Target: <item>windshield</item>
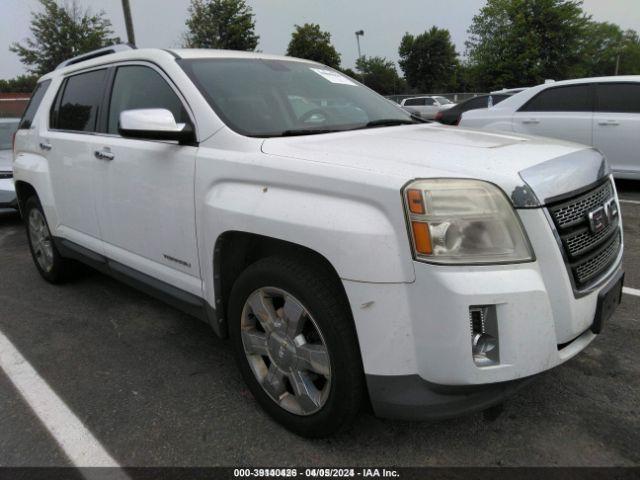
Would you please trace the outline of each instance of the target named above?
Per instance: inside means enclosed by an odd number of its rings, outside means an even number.
[[[311,134],[416,122],[411,115],[374,92],[342,74],[328,67],[306,62],[256,59],[194,59],[182,60],[180,64],[216,112],[227,125],[238,133],[249,136],[264,137]]]
[[[445,97],[439,96],[435,97],[434,97],[438,102],[438,103],[442,105],[450,104],[454,103]]]

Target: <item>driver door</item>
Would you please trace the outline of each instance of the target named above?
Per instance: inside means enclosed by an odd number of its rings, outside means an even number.
[[[111,74],[111,85],[108,111],[104,114],[102,127],[105,133],[96,149],[104,155],[96,154],[98,166],[96,176],[98,217],[107,257],[145,274],[197,295],[202,295],[196,243],[196,233],[194,203],[194,178],[197,147],[179,144],[173,141],[165,141],[124,138],[118,134],[118,122],[121,111],[154,108],[166,109],[172,112],[177,122],[193,122],[179,93],[161,71],[148,64],[126,64],[116,67]]]

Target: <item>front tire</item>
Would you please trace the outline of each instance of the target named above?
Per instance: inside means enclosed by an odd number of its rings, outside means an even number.
[[[29,245],[33,260],[41,276],[47,281],[54,284],[58,284],[68,280],[72,277],[75,272],[75,266],[73,261],[62,257],[59,253],[55,245],[46,220],[41,204],[36,196],[30,196],[25,203],[25,210],[24,215]]]
[[[360,354],[349,308],[337,279],[324,264],[303,257],[293,258],[275,256],[260,260],[247,268],[236,281],[232,289],[229,310],[229,329],[239,367],[243,376],[255,398],[265,411],[292,432],[305,437],[320,437],[329,435],[348,426],[359,410],[363,397],[364,385]]]

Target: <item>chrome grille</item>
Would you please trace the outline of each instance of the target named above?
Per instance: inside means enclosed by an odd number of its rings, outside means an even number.
[[[615,237],[614,241],[609,244],[606,248],[600,251],[594,256],[578,266],[574,269],[575,275],[580,283],[586,283],[608,267],[616,258],[621,245],[620,233],[618,233]]]
[[[548,206],[548,211],[556,228],[561,241],[565,259],[577,289],[583,289],[596,282],[606,273],[615,261],[621,248],[621,237],[619,215],[612,219],[607,227],[598,232],[592,232],[589,223],[589,213],[603,206],[609,200],[614,197],[614,190],[611,180],[607,180],[588,191],[553,203]]]
[[[581,223],[588,212],[599,206],[603,205],[605,201],[613,197],[613,189],[609,180],[607,182],[593,190],[572,199],[550,208],[550,212],[556,224],[560,228],[566,228]]]
[[[605,229],[597,234],[593,234],[588,228],[580,230],[577,234],[567,236],[565,240],[565,245],[567,250],[571,257],[576,257],[588,251],[594,246],[610,236],[614,230],[617,230],[619,222],[616,220]]]

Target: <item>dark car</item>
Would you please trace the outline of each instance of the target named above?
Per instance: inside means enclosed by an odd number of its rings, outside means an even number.
[[[439,111],[436,115],[435,120],[441,123],[449,125],[458,125],[461,117],[464,112],[471,110],[487,108],[497,104],[511,96],[510,94],[490,94],[488,95],[482,95],[471,98],[447,110]]]

